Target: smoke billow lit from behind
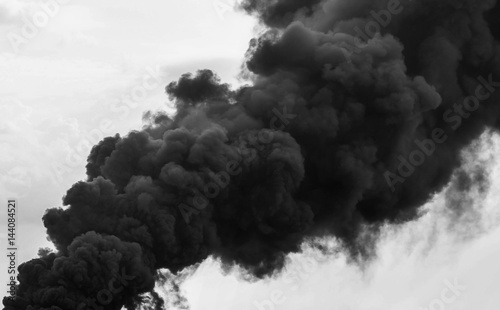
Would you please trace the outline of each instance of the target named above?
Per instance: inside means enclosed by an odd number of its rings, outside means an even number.
[[[499,119],[500,52],[498,26],[499,5],[493,0],[319,1],[272,1],[249,0],[242,4],[243,9],[259,18],[268,30],[250,42],[243,74],[253,83],[234,91],[209,69],[186,75],[166,86],[166,92],[176,104],[177,112],[171,117],[162,113],[145,113],[145,128],[123,136],[108,137],[93,148],[88,158],[87,180],[73,184],[63,199],[64,208],[50,208],[42,218],[50,239],[58,249],[56,253],[41,252],[39,257],[21,265],[16,300],[4,299],[5,309],[83,309],[105,289],[111,288],[114,294],[106,300],[105,309],[134,309],[143,303],[160,310],[165,303],[154,290],[155,283],[168,281],[158,269],[167,269],[174,275],[211,257],[217,258],[226,269],[236,265],[251,277],[263,278],[281,270],[289,253],[299,252],[304,241],[313,238],[336,237],[352,262],[362,263],[376,254],[375,243],[383,226],[408,222],[418,218],[425,203],[452,181],[456,189],[447,196],[449,216],[461,218],[469,213],[466,201],[471,190],[488,191],[487,162],[472,169],[462,167],[461,151],[488,129],[497,130]],[[407,164],[416,161],[414,154],[423,144],[425,156],[414,168]]]

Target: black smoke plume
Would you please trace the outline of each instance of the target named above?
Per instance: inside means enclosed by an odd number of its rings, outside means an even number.
[[[417,216],[419,206],[444,187],[460,164],[460,151],[487,129],[500,127],[499,109],[500,53],[498,22],[500,7],[495,0],[310,0],[247,0],[241,5],[244,10],[257,16],[267,30],[250,42],[245,69],[253,84],[233,92],[209,70],[183,76],[165,88],[177,105],[177,113],[172,117],[162,114],[148,114],[148,125],[142,130],[105,139],[94,147],[88,159],[87,180],[74,184],[63,199],[64,208],[49,209],[42,218],[50,239],[58,249],[56,253],[42,252],[40,257],[20,265],[16,300],[4,299],[5,309],[86,309],[93,302],[103,309],[132,309],[144,301],[149,291],[151,307],[160,309],[163,303],[153,290],[155,282],[162,280],[157,269],[164,268],[175,274],[212,256],[219,258],[226,266],[238,265],[257,277],[269,275],[282,268],[286,254],[297,251],[308,236],[336,236],[355,260],[370,257],[371,245],[361,234],[369,227],[374,237],[380,224],[409,221]],[[420,148],[415,141],[430,141],[440,127],[439,137],[447,136],[444,142],[424,145],[428,153],[419,165],[413,169],[402,162]],[[469,95],[482,96],[478,106],[470,113],[463,109],[463,101],[473,104]]]

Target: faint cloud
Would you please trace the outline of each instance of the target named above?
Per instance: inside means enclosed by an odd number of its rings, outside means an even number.
[[[0,24],[12,24],[20,22],[22,18],[23,13],[26,9],[26,5],[16,0],[3,0],[0,4]]]

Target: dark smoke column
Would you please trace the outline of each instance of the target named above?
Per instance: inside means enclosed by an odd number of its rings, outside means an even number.
[[[281,268],[288,253],[297,251],[307,236],[333,236],[340,239],[354,259],[362,259],[370,255],[370,244],[366,242],[366,223],[374,237],[380,223],[409,221],[416,217],[419,206],[445,185],[459,164],[459,151],[489,127],[497,128],[499,124],[500,49],[498,28],[499,6],[492,0],[392,1],[268,1],[250,0],[243,4],[244,9],[260,18],[270,30],[251,42],[247,55],[247,67],[254,84],[234,92],[208,69],[183,76],[165,88],[178,107],[175,117],[148,114],[148,124],[143,130],[105,139],[94,147],[88,159],[86,182],[77,182],[63,198],[64,208],[49,209],[43,217],[45,227],[58,252],[41,256],[21,265],[16,300],[4,299],[5,309],[84,309],[94,302],[106,309],[134,308],[145,301],[158,310],[162,308],[162,300],[152,291],[160,268],[166,268],[174,273],[214,255],[229,266],[237,264],[261,278]],[[421,164],[399,182],[387,184],[386,172],[395,173],[421,142],[431,138],[436,128],[441,128],[448,139],[433,149]],[[483,89],[480,105],[468,113],[461,104],[479,88]],[[151,292],[149,301],[141,294]]]

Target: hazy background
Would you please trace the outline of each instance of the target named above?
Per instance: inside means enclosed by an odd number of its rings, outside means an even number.
[[[180,2],[153,0],[64,1],[46,21],[40,20],[28,39],[23,33],[48,1],[0,0],[0,195],[4,210],[0,212],[2,253],[1,265],[2,285],[6,288],[6,207],[8,198],[18,199],[18,264],[35,257],[39,247],[49,246],[41,218],[47,208],[59,206],[63,195],[72,184],[85,177],[85,160],[91,146],[103,137],[142,128],[142,112],[159,109],[173,110],[164,91],[164,86],[184,73],[205,68],[214,70],[224,81],[236,86],[241,83],[237,78],[248,43],[256,30],[255,19],[230,9],[236,1],[189,0]],[[462,218],[449,219],[443,207],[445,203],[456,203],[445,198],[455,197],[453,186],[438,195],[424,208],[430,211],[419,220],[405,225],[388,227],[378,247],[379,257],[362,269],[348,264],[341,253],[326,256],[306,246],[302,255],[291,255],[288,270],[277,279],[257,282],[243,281],[236,270],[225,274],[214,261],[206,261],[181,287],[192,309],[316,309],[365,310],[460,309],[498,309],[500,302],[496,281],[500,275],[500,238],[498,202],[500,197],[500,138],[495,134],[485,134],[475,150],[464,154],[472,165],[480,158],[490,162],[492,185],[488,193],[465,202],[471,211]],[[446,281],[459,283],[466,287],[452,303],[442,302],[442,293],[447,287]],[[337,248],[334,240],[322,240],[334,254]],[[274,294],[281,302],[270,303]]]

